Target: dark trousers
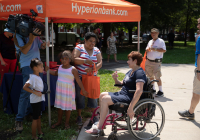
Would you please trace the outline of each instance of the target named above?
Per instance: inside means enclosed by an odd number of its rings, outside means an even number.
[[[173,42],[175,42],[170,40],[169,42],[169,46],[173,48]]]

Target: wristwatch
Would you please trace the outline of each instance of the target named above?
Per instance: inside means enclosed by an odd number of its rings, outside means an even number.
[[[198,70],[195,71],[198,73],[200,73],[200,71]]]

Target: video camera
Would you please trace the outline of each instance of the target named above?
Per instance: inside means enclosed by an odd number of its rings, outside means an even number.
[[[29,35],[29,33],[33,33],[33,35],[37,36],[44,35],[45,28],[44,24],[40,22],[35,20],[34,17],[36,17],[38,14],[32,9],[29,11],[32,13],[32,17],[28,16],[30,15],[23,14],[9,15],[8,21],[7,22],[5,26],[14,34],[16,29],[16,33],[24,37],[30,36]],[[33,32],[37,27],[41,32],[41,34],[40,35]]]

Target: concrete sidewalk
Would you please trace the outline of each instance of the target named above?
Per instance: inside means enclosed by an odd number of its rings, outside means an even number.
[[[162,64],[162,72],[163,76],[162,77],[164,96],[165,97],[155,98],[162,106],[164,108],[166,120],[165,121],[165,125],[161,133],[161,135],[154,139],[158,140],[160,139],[165,140],[200,140],[200,105],[199,103],[195,111],[195,120],[189,120],[181,118],[178,114],[178,111],[181,110],[187,109],[189,108],[192,95],[193,82],[194,74],[194,65],[180,64]],[[115,62],[108,63],[104,62],[103,69],[109,69],[115,71],[126,73],[129,69],[125,61],[120,61],[120,63],[113,63]],[[118,137],[119,140],[133,140],[134,138],[126,131],[118,131],[119,136]],[[90,136],[92,135],[84,133],[84,129],[83,127],[78,137],[78,140],[94,140],[97,138]],[[100,137],[99,140],[106,140],[108,136],[111,132],[111,128],[107,127],[104,131],[106,135],[105,137]],[[88,125],[86,121],[84,125]],[[157,91],[158,89],[156,85]]]

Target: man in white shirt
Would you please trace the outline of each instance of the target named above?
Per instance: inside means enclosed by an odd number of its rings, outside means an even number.
[[[145,65],[145,72],[148,78],[149,76],[150,80],[153,80],[154,78],[160,82],[156,83],[158,84],[159,90],[156,95],[158,98],[158,96],[162,96],[164,95],[163,93],[162,86],[162,82],[160,78],[162,76],[161,73],[161,64],[163,57],[163,53],[167,52],[166,51],[166,46],[164,40],[160,38],[158,38],[159,32],[159,30],[155,28],[151,29],[151,36],[153,39],[149,41],[147,46],[146,49],[147,55],[147,59]],[[153,86],[154,92],[156,92],[154,83]]]

